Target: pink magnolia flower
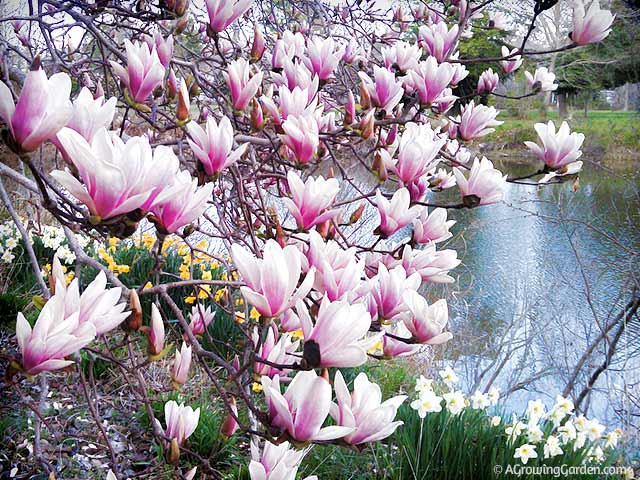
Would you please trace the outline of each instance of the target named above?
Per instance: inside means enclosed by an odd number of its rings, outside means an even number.
[[[96,133],[103,128],[108,128],[114,117],[117,99],[114,96],[105,102],[102,96],[95,99],[87,87],[83,87],[73,103],[73,113],[66,127],[78,132],[89,143]],[[61,149],[61,144],[56,138],[54,142]]]
[[[437,101],[442,102],[457,98],[451,95],[447,96],[443,95],[447,87],[451,82],[455,72],[450,63],[443,63],[439,64],[434,57],[430,57],[425,61],[421,62],[416,68],[409,70],[407,74],[404,78],[404,85],[408,93],[417,92],[421,104],[425,105],[429,105]]]
[[[251,76],[251,68],[249,62],[243,58],[234,61],[229,64],[227,72],[223,72],[224,77],[231,94],[232,103],[234,108],[239,111],[244,111],[257,92],[262,82],[264,73],[261,71]]]
[[[563,121],[557,132],[553,121],[549,121],[548,124],[540,123],[536,123],[534,127],[542,143],[542,146],[530,141],[524,142],[526,146],[544,162],[549,168],[556,169],[572,163],[582,155],[581,147],[585,138],[583,133],[570,132],[569,124]]]
[[[311,72],[299,59],[292,60],[286,57],[283,60],[284,65],[281,73],[272,73],[272,77],[276,85],[285,85],[292,91],[296,86],[311,91],[315,94],[319,81],[318,77]]]
[[[174,384],[182,385],[187,381],[192,358],[192,348],[183,342],[180,351],[176,351],[174,361],[171,370],[171,377]]]
[[[280,390],[280,380],[277,374],[272,380],[265,376],[262,377],[262,384],[269,410],[269,414],[272,425],[286,431],[292,439],[302,442],[309,441],[331,440],[342,437],[352,432],[354,428],[339,426],[332,426],[321,428],[330,411],[332,393],[329,381],[317,375],[315,371],[310,371],[299,371],[289,385],[283,396]]]
[[[499,81],[499,77],[497,73],[494,73],[492,69],[490,68],[481,73],[479,78],[477,88],[477,94],[486,93],[490,93],[494,91]]]
[[[307,42],[307,55],[304,61],[307,67],[313,74],[317,75],[320,80],[327,80],[332,76],[344,52],[344,47],[336,43],[332,37],[324,38],[315,36]]]
[[[441,189],[445,189],[450,188],[456,185],[456,181],[455,177],[452,172],[446,170],[440,167],[437,172],[433,172],[429,179],[431,187]]]
[[[258,450],[258,446],[255,442],[251,442],[251,447],[252,459],[249,465],[249,474],[251,480],[294,480],[297,475],[298,468],[307,450],[298,450],[291,448],[288,442],[285,442],[275,445],[266,440],[261,454]],[[318,479],[314,476],[304,479],[307,480]]]
[[[410,195],[411,202],[420,202],[424,200],[426,194],[430,187],[430,182],[428,176],[424,175],[415,179],[407,185]]]
[[[179,404],[172,400],[165,403],[164,410],[166,429],[164,429],[165,436],[171,439],[175,439],[179,446],[194,433],[198,425],[200,414],[200,407],[194,411],[190,406],[185,406],[184,403]],[[155,419],[156,424],[159,430],[163,430],[162,426],[159,421]]]
[[[288,209],[295,219],[298,227],[302,230],[307,230],[316,225],[322,223],[335,217],[341,211],[337,209],[329,210],[340,188],[338,180],[334,178],[326,179],[320,176],[315,178],[309,176],[304,184],[299,176],[292,170],[287,173],[288,184],[292,195],[292,199],[286,198],[282,199]]]
[[[384,111],[389,115],[400,101],[404,93],[401,82],[397,81],[393,72],[383,67],[374,66],[374,81],[364,72],[359,72],[359,76],[363,82],[363,87],[368,94],[373,105]]]
[[[343,438],[346,443],[354,445],[378,441],[388,437],[404,422],[400,421],[393,421],[401,404],[405,401],[407,395],[399,395],[382,402],[382,395],[380,387],[376,384],[369,381],[367,375],[361,372],[354,381],[352,394],[350,393],[341,373],[337,371],[335,375],[334,385],[337,403],[332,404],[331,415],[338,425],[354,428],[354,430]]]
[[[455,62],[451,64],[454,70],[454,74],[451,80],[450,85],[455,87],[457,85],[464,79],[469,75],[469,72],[464,64]],[[451,54],[449,57],[451,61],[458,60],[459,56],[459,52],[454,53],[456,54]]]
[[[129,95],[135,103],[142,104],[156,88],[162,84],[165,73],[165,68],[160,61],[155,45],[151,48],[145,43],[136,42],[132,43],[127,39],[125,39],[125,47],[127,55],[127,66],[126,68],[114,61],[110,62],[116,74],[127,89]]]
[[[204,333],[210,324],[213,320],[215,316],[215,312],[211,311],[211,306],[209,306],[205,309],[200,305],[196,305],[192,307],[190,315],[190,321],[189,326],[194,336],[195,335],[200,335]]]
[[[213,183],[208,183],[199,189],[197,179],[191,177],[189,171],[183,170],[176,175],[173,184],[169,184],[156,198],[151,208],[157,224],[167,233],[173,233],[197,219],[206,209],[208,200],[211,196],[213,191]]]
[[[73,113],[73,108],[69,98],[71,90],[71,80],[66,73],[54,74],[48,79],[43,69],[29,70],[16,105],[10,90],[4,83],[0,82],[0,117],[6,124],[17,147],[24,151],[34,151],[43,143],[57,134],[69,121]]]
[[[381,261],[378,265],[378,272],[376,276],[370,280],[370,292],[371,302],[370,307],[377,312],[377,317],[379,321],[393,322],[402,318],[407,309],[402,298],[406,290],[417,290],[421,283],[420,273],[414,273],[409,274],[400,264],[390,269]]]
[[[545,67],[537,68],[533,75],[529,72],[525,70],[525,77],[526,77],[530,87],[533,89],[539,89],[543,92],[556,90],[559,87],[554,82],[556,78],[555,74],[551,72]]]
[[[161,63],[165,69],[169,67],[174,51],[174,39],[172,34],[165,38],[164,39],[160,31],[156,31],[153,36],[146,35],[144,39],[150,51],[155,46],[157,54]]]
[[[463,198],[473,196],[471,203],[482,205],[494,203],[501,201],[504,194],[503,190],[506,184],[506,175],[503,176],[501,172],[493,167],[493,163],[485,157],[480,160],[476,157],[474,160],[468,179],[460,168],[454,167],[453,171],[459,188]]]
[[[90,323],[94,326],[96,335],[101,335],[114,329],[128,317],[130,312],[126,310],[126,303],[119,303],[122,291],[120,287],[107,289],[107,281],[105,273],[101,271],[80,295],[79,288],[79,282],[76,277],[67,287],[65,280],[65,275],[57,255],[53,259],[52,273],[55,283],[55,293],[64,296],[64,314],[65,318],[78,313],[78,324]]]
[[[69,172],[56,170],[50,174],[75,197],[87,206],[91,214],[102,219],[106,219],[131,212],[143,206],[149,199],[154,189],[144,181],[145,169],[152,163],[151,152],[148,142],[141,137],[131,138],[125,145],[119,138],[112,136],[104,129],[97,132],[90,144],[78,133],[68,128],[65,128],[58,133],[58,140],[77,169],[84,186]]]
[[[288,149],[295,162],[302,164],[309,163],[315,156],[320,143],[319,136],[319,126],[317,118],[309,114],[304,114],[299,116],[290,116],[282,123],[282,128],[285,132],[279,136],[283,143]]]
[[[455,220],[447,220],[447,210],[443,208],[435,208],[430,214],[426,208],[421,212],[420,216],[413,221],[413,239],[418,243],[427,243],[431,242],[436,243],[449,239],[452,235],[449,230],[456,222]]]
[[[558,169],[548,173],[543,176],[539,181],[539,183],[546,183],[555,177],[569,175],[575,175],[582,169],[583,161],[576,161],[569,164],[563,166]]]
[[[422,207],[417,205],[410,207],[410,194],[407,188],[399,188],[393,195],[390,201],[385,198],[379,189],[376,191],[376,202],[380,218],[380,222],[379,229],[382,235],[389,236],[396,232],[410,223],[418,216]]]
[[[22,367],[28,375],[35,375],[44,371],[58,370],[72,364],[73,360],[65,360],[66,356],[70,355],[90,343],[95,337],[96,333],[94,325],[89,322],[80,324],[78,311],[69,316],[65,316],[65,293],[59,293],[52,296],[47,302],[39,314],[33,329],[22,313],[18,313],[16,327],[16,335],[20,351],[22,355]]]
[[[585,11],[585,4],[584,0],[576,0],[573,5],[573,30],[570,34],[571,41],[579,45],[583,45],[600,42],[609,35],[615,16],[610,11],[600,9],[600,4],[599,0],[592,0],[586,12]]]
[[[206,123],[206,131],[194,121],[187,123],[187,130],[191,138],[188,142],[197,159],[201,162],[207,175],[213,176],[220,172],[234,163],[243,155],[249,144],[243,144],[232,152],[234,136],[233,128],[228,117],[224,116],[218,124],[213,116],[208,116]]]
[[[401,137],[398,150],[398,160],[392,168],[398,177],[404,184],[408,184],[422,176],[437,165],[439,161],[436,157],[446,142],[446,138],[439,138],[431,128],[429,124],[418,124],[410,122],[406,124],[405,130]]]
[[[205,0],[207,10],[209,18],[209,27],[214,32],[219,33],[226,29],[228,26],[241,16],[251,7],[253,0]]]
[[[457,43],[459,28],[457,24],[448,29],[446,22],[440,22],[429,25],[424,25],[419,28],[418,33],[418,42],[425,50],[429,55],[435,57],[439,63],[445,61],[455,48]]]
[[[280,335],[275,324],[271,323],[267,330],[266,338],[261,343],[257,329],[252,332],[252,340],[255,347],[259,346],[256,352],[256,356],[275,364],[285,365],[294,363],[298,359],[292,355],[298,348],[299,344],[299,340],[293,341],[292,335],[286,334]],[[278,374],[281,378],[288,375],[289,371],[268,365],[257,360],[254,363],[254,371],[257,375],[261,376],[265,375],[271,378]]]
[[[313,115],[317,107],[317,102],[316,93],[318,84],[316,76],[313,83],[307,88],[301,88],[297,86],[291,90],[285,85],[280,85],[278,89],[278,100],[279,108],[271,97],[262,96],[261,100],[274,121],[275,125],[279,125],[290,116]]]
[[[315,324],[312,321],[307,309],[302,301],[297,302],[296,311],[301,323],[305,341],[304,349],[305,353],[304,358],[311,367],[354,367],[364,364],[367,359],[367,351],[378,339],[365,338],[371,324],[371,317],[362,303],[351,304],[346,301],[336,301],[332,302],[325,296],[320,305]],[[307,355],[308,350],[315,350],[313,357]]]
[[[408,309],[410,315],[406,316],[404,320],[405,325],[415,340],[422,344],[426,344],[435,345],[445,343],[453,337],[450,332],[444,332],[448,319],[448,313],[447,304],[445,299],[441,299],[430,305],[423,296],[414,291],[410,290],[404,293],[403,299]]]
[[[412,343],[411,334],[401,320],[391,325],[387,326],[383,326],[384,335],[382,338],[382,354],[384,358],[391,359],[389,358],[403,357],[415,354],[420,350],[421,345],[416,343]]]
[[[495,131],[494,127],[503,124],[504,122],[495,120],[499,113],[493,106],[489,107],[480,104],[476,105],[473,100],[465,106],[461,116],[460,123],[458,127],[458,133],[463,140],[470,140],[484,136]]]
[[[263,317],[277,317],[294,305],[297,300],[307,296],[313,284],[315,269],[310,269],[299,288],[297,287],[301,272],[301,254],[297,247],[290,245],[283,248],[274,240],[270,239],[265,244],[262,259],[257,258],[237,244],[231,246],[233,260],[240,274],[246,285],[241,287],[241,291],[246,301],[255,307]]]
[[[151,310],[151,319],[148,334],[148,351],[150,355],[156,356],[161,354],[164,349],[165,339],[165,331],[164,322],[160,313],[156,305],[152,303]]]
[[[345,47],[342,59],[345,63],[350,65],[359,62],[367,62],[367,52],[360,46],[355,38],[351,38]]]
[[[435,243],[429,243],[422,249],[413,249],[408,245],[404,246],[402,258],[402,265],[408,274],[419,273],[423,281],[435,283],[451,283],[455,280],[448,275],[449,271],[458,266],[461,262],[457,257],[457,251],[449,249],[436,251]]]
[[[518,69],[522,64],[523,60],[521,55],[512,56],[519,51],[518,47],[511,50],[509,50],[506,46],[502,46],[501,53],[503,57],[507,57],[511,56],[509,60],[504,60],[500,62],[504,72],[508,75]]]
[[[386,68],[392,70],[394,68],[402,72],[406,72],[418,66],[421,56],[421,52],[419,46],[415,44],[410,44],[403,41],[397,41],[394,45],[382,48],[382,57]]]

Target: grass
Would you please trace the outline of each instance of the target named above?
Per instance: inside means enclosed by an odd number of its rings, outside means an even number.
[[[590,111],[585,118],[583,111],[573,111],[567,120],[573,131],[585,133],[585,148],[596,147],[604,148],[608,153],[613,153],[621,147],[633,150],[640,154],[640,116],[635,112],[607,111]],[[506,123],[496,128],[496,133],[487,138],[496,143],[515,145],[521,145],[526,140],[536,140],[537,136],[532,123],[552,120],[558,124],[559,119],[557,111],[549,111],[545,116],[536,110],[528,113],[522,118],[506,117],[501,119]]]

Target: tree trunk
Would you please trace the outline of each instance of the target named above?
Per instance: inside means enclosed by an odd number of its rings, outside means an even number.
[[[557,94],[558,112],[560,118],[566,118],[568,115],[567,101],[567,97],[566,93],[562,92],[561,92]]]

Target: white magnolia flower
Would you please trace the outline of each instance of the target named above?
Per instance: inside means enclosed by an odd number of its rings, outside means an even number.
[[[523,464],[527,464],[531,458],[537,458],[538,456],[536,452],[536,446],[529,444],[525,444],[515,449],[514,458],[519,458]]]

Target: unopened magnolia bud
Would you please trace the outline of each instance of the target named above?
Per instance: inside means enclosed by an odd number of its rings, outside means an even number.
[[[363,213],[365,206],[365,204],[361,203],[351,215],[349,220],[350,224],[353,224],[357,222],[361,217]]]
[[[250,56],[253,63],[258,62],[262,57],[265,50],[265,40],[263,35],[261,31],[256,24],[254,26],[254,35],[252,47]]]
[[[373,157],[372,169],[380,181],[384,182],[387,178],[387,170],[383,156],[383,152],[376,150]]]
[[[364,140],[369,139],[373,135],[375,123],[374,115],[375,111],[374,109],[371,109],[365,116],[361,121],[360,125],[361,135]]]
[[[235,398],[231,397],[229,400],[229,407],[231,411],[227,415],[225,420],[221,427],[221,434],[227,439],[234,435],[238,428],[238,424],[236,420],[238,415]]]
[[[257,99],[254,98],[252,101],[251,114],[251,127],[255,130],[260,130],[264,125],[264,117],[261,105],[260,104]]]
[[[370,96],[367,90],[364,86],[361,85],[360,90],[360,105],[363,111],[364,110],[368,110],[371,105]]]
[[[130,292],[129,307],[131,311],[126,323],[127,328],[134,331],[139,330],[142,324],[142,310],[140,302],[139,297],[136,290],[132,289]]]

